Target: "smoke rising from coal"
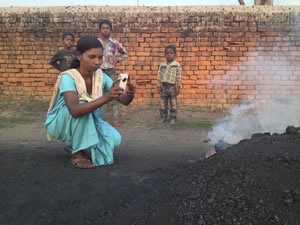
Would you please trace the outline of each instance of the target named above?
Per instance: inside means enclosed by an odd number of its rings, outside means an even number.
[[[284,133],[287,126],[291,125],[296,127],[300,126],[300,101],[294,100],[271,100],[266,104],[262,104],[258,105],[252,104],[243,104],[239,106],[234,107],[230,112],[225,118],[221,119],[213,126],[212,130],[208,135],[213,144],[215,144],[220,140],[230,144],[235,144],[242,140],[251,138],[252,134],[257,133],[261,133],[270,132],[271,134],[276,133]]]

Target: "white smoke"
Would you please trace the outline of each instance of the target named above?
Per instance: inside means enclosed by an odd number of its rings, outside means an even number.
[[[284,133],[288,125],[300,127],[300,100],[299,91],[300,89],[299,74],[294,72],[298,70],[297,60],[295,56],[299,54],[298,50],[295,46],[295,42],[291,40],[289,43],[289,52],[284,49],[277,51],[272,51],[272,49],[255,50],[252,55],[247,58],[253,60],[243,62],[243,67],[238,67],[242,74],[240,79],[243,83],[248,81],[246,78],[247,74],[243,74],[244,68],[251,67],[255,79],[253,79],[253,93],[260,95],[253,98],[248,98],[252,104],[246,104],[240,103],[241,105],[234,107],[231,111],[228,116],[216,122],[208,136],[212,143],[215,144],[219,141],[223,141],[229,144],[235,144],[244,139],[249,139],[254,133],[263,133],[267,132],[274,133]],[[299,17],[297,13],[291,13],[289,19],[290,32],[294,35],[298,35],[299,27],[298,23]],[[281,57],[283,56],[292,56],[290,57]]]
[[[231,111],[229,115],[224,118],[217,121],[208,135],[212,143],[215,144],[221,140],[227,143],[232,144],[236,144],[241,140],[251,138],[252,134],[257,133],[261,133],[270,132],[271,134],[276,133],[284,133],[287,126],[291,125],[296,127],[300,126],[300,108],[299,101],[293,100],[273,100],[265,104],[256,105],[254,104],[247,104],[234,107]]]
[[[216,122],[208,136],[212,143],[215,144],[219,141],[223,141],[229,144],[235,144],[244,139],[251,138],[252,134],[270,132],[271,134],[276,133],[284,133],[288,125],[300,127],[300,97],[299,92],[300,88],[299,75],[296,71],[299,70],[297,58],[299,51],[293,38],[290,38],[288,52],[286,48],[267,47],[270,43],[262,39],[261,48],[253,49],[253,55],[249,50],[247,60],[243,62],[242,66],[237,67],[241,74],[239,78],[244,86],[249,83],[247,77],[249,75],[252,82],[252,86],[245,95],[244,99],[251,101],[251,104],[244,104],[240,102],[240,105],[233,108],[228,116]],[[291,11],[288,19],[290,35],[299,36],[299,13]],[[251,89],[253,92],[253,96],[251,96]],[[247,72],[248,67],[251,71]]]

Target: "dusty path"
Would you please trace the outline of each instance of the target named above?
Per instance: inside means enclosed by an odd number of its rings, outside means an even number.
[[[64,144],[56,142],[47,142],[43,126],[43,117],[37,118],[34,123],[19,125],[9,128],[0,129],[0,224],[11,225],[20,224],[24,225],[47,224],[71,224],[75,225],[94,224],[107,224],[121,225],[126,224],[147,211],[147,205],[151,199],[152,194],[158,191],[165,190],[170,179],[177,176],[181,169],[189,166],[203,157],[210,146],[204,142],[207,138],[207,130],[200,128],[187,128],[177,129],[157,127],[149,130],[149,124],[158,121],[157,111],[146,109],[135,109],[122,115],[126,124],[119,129],[123,140],[121,145],[115,152],[115,165],[89,170],[82,170],[72,167],[69,162],[70,155],[63,150]],[[187,118],[206,118],[210,120],[220,117],[220,113],[212,114],[208,111],[190,110],[181,110],[181,116]],[[128,221],[118,221],[118,215],[126,212]],[[109,120],[109,113],[105,116]]]

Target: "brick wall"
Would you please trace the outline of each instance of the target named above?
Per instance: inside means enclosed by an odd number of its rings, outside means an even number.
[[[0,8],[0,94],[11,96],[31,96],[43,99],[49,99],[58,71],[52,68],[49,64],[50,59],[58,49],[62,47],[60,39],[63,32],[68,31],[75,34],[76,40],[82,35],[93,35],[98,36],[98,23],[100,19],[105,18],[112,20],[114,28],[114,37],[120,41],[129,52],[129,59],[118,66],[118,71],[129,72],[138,85],[135,103],[140,104],[150,104],[159,102],[159,96],[156,90],[156,82],[158,66],[164,61],[164,47],[169,44],[175,44],[177,48],[177,58],[183,69],[183,89],[178,98],[179,104],[229,108],[243,101],[264,100],[272,98],[278,98],[282,99],[300,97],[300,7],[246,7],[240,6],[210,7],[79,7],[27,8]]]

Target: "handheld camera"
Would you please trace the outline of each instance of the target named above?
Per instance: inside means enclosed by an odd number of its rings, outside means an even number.
[[[119,87],[123,88],[125,92],[126,88],[128,79],[128,74],[124,73],[120,73],[122,74],[119,74],[119,80],[120,78],[119,83]]]

